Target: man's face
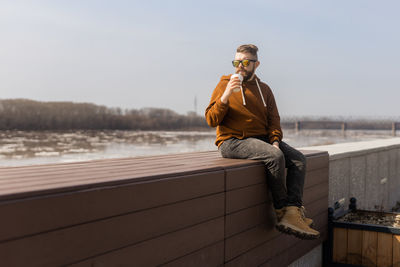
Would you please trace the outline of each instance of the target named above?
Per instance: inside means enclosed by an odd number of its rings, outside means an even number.
[[[253,77],[256,69],[259,65],[260,63],[259,61],[255,62],[253,62],[251,61],[249,65],[245,67],[241,62],[239,65],[240,66],[235,67],[235,73],[239,73],[243,76],[243,80],[246,81],[251,80]],[[257,60],[255,56],[254,56],[249,53],[241,53],[239,52],[235,54],[235,60],[246,60],[244,59],[253,60]]]

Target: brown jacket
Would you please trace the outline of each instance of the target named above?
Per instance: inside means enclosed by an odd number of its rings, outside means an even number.
[[[247,137],[264,135],[269,137],[270,143],[282,140],[282,132],[280,124],[280,118],[272,91],[267,84],[261,82],[257,76],[251,81],[243,82],[242,86],[243,90],[243,98],[241,92],[235,92],[231,95],[227,104],[222,103],[220,99],[230,79],[231,74],[226,76],[222,76],[220,81],[214,90],[209,104],[205,112],[207,123],[212,127],[217,127],[217,136],[215,144],[219,147],[224,140],[234,137],[239,139],[243,139]],[[255,79],[257,79],[263,95],[262,99]],[[264,106],[263,99],[264,99],[266,106]]]

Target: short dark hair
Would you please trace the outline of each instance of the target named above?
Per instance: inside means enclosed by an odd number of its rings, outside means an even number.
[[[256,46],[252,44],[243,44],[245,45],[241,45],[237,48],[236,52],[241,53],[249,53],[254,56],[255,56],[257,60],[258,58],[257,54],[258,50],[257,46]]]

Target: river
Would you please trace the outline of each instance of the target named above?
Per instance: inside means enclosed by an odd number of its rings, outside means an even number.
[[[218,150],[214,144],[215,138],[215,131],[120,131],[105,130],[107,131],[64,131],[60,132],[52,131],[0,131],[0,166],[17,166],[37,164],[84,161],[97,159],[131,157],[202,151]],[[369,140],[392,137],[388,131],[346,131],[345,134],[336,130],[304,130],[297,133],[292,130],[284,130],[284,141],[295,147],[300,147]]]

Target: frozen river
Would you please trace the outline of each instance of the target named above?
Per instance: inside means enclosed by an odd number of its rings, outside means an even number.
[[[109,131],[70,131],[66,132],[44,131],[39,132],[29,131],[0,131],[0,166],[15,166],[50,163],[83,161],[96,159],[130,157],[201,151],[218,150],[214,144],[216,131]],[[345,135],[340,131],[334,130],[306,130],[296,133],[292,130],[284,130],[284,141],[295,147],[300,147],[377,139],[392,137],[388,131],[347,131]]]

